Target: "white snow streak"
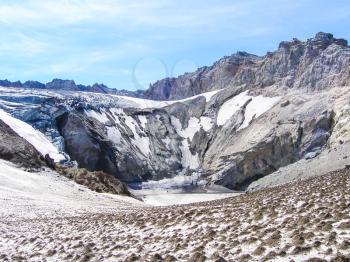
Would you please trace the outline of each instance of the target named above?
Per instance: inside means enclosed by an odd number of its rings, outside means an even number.
[[[0,109],[0,119],[3,121],[20,136],[26,140],[31,144],[44,156],[47,154],[56,162],[66,159],[63,155],[59,153],[58,149],[51,143],[45,135],[28,124],[22,121],[11,116],[11,115]]]
[[[116,97],[131,101],[131,102],[136,103],[139,107],[140,108],[159,108],[174,104],[175,103],[183,102],[187,101],[203,96],[206,100],[206,102],[210,101],[211,98],[220,91],[223,89],[219,89],[221,90],[217,90],[209,92],[204,93],[190,97],[183,99],[179,100],[167,101],[160,101],[138,98],[123,96],[114,95],[112,96]]]
[[[192,117],[190,119],[188,123],[188,127],[184,129],[183,130],[182,125],[179,119],[173,116],[171,116],[171,122],[180,136],[184,138],[180,147],[180,149],[182,153],[182,164],[183,166],[191,169],[195,169],[199,167],[200,163],[198,156],[198,154],[193,155],[190,150],[189,147],[188,139],[192,140],[196,132],[198,132],[202,126],[201,122],[198,118]],[[205,128],[209,127],[208,126],[208,122],[205,118],[204,120],[205,124]]]
[[[137,117],[139,118],[142,128],[143,126],[144,130],[146,128],[147,120],[146,116],[142,115],[141,115]]]
[[[85,114],[89,117],[95,118],[96,119],[100,122],[105,124],[105,122],[106,124],[109,120],[105,112],[103,110],[100,114],[100,112],[97,112],[93,110],[85,110]]]
[[[146,156],[148,156],[150,152],[150,142],[148,137],[146,136],[140,136],[136,129],[136,125],[137,127],[138,125],[135,119],[125,114],[123,117],[125,118],[125,124],[130,128],[134,135],[134,142],[135,146],[139,148],[142,153]]]
[[[182,152],[182,165],[185,167],[187,167],[194,170],[198,168],[200,164],[199,158],[197,153],[194,155],[191,153],[187,139],[184,139],[180,148]]]

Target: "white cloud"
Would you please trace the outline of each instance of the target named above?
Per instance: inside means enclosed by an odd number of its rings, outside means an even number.
[[[44,51],[47,47],[47,43],[38,39],[29,36],[21,33],[13,33],[7,35],[6,39],[3,39],[0,43],[0,56],[25,57],[32,57],[39,54]]]
[[[98,0],[58,0],[54,1],[42,0],[30,0],[25,3],[21,2],[10,2],[0,3],[0,22],[11,26],[15,25],[19,25],[23,27],[52,27],[64,25],[73,25],[86,22],[113,24],[114,28],[115,27],[149,26],[175,28],[186,28],[206,25],[209,26],[214,26],[223,19],[235,19],[252,14],[261,5],[262,1],[252,0],[229,2],[191,1],[152,0],[144,1]]]
[[[152,52],[152,50],[145,45],[129,42],[123,42],[113,46],[111,46],[107,49],[96,50],[84,49],[70,49],[66,50],[64,55],[60,56],[50,57],[49,61],[46,61],[44,67],[40,62],[34,61],[27,66],[26,71],[21,73],[28,75],[39,74],[41,73],[54,75],[71,74],[75,74],[88,71],[99,65],[104,68],[106,68],[106,63],[111,62],[115,62],[119,60],[137,58],[143,54]],[[127,71],[124,69],[116,73],[121,74],[129,74],[131,77],[131,68]],[[107,68],[107,70],[116,70]]]

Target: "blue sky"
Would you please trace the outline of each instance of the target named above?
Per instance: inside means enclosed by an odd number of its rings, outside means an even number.
[[[45,0],[12,1],[0,0],[0,79],[19,80],[36,80],[47,82],[54,78],[73,79],[78,83],[84,84],[103,83],[113,88],[134,90],[147,88],[149,83],[167,76],[175,76],[202,66],[211,64],[220,57],[240,51],[245,51],[261,55],[276,49],[279,42],[296,37],[300,39],[310,38],[319,31],[331,32],[337,37],[350,40],[350,1],[340,0],[230,0],[190,0],[186,1],[154,0],[135,1],[103,0],[57,0],[53,1]]]

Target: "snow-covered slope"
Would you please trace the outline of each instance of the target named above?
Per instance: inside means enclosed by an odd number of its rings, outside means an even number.
[[[26,140],[31,144],[44,156],[47,154],[56,162],[58,162],[65,159],[64,155],[60,153],[56,147],[51,143],[45,135],[28,124],[20,120],[13,117],[4,111],[0,109],[0,119],[3,121],[20,136]]]
[[[20,169],[11,163],[0,159],[0,214],[1,220],[5,219],[10,220],[29,218],[38,218],[72,216],[94,212],[112,212],[118,210],[129,209],[133,206],[139,206],[143,203],[130,197],[108,194],[102,194],[91,191],[85,187],[77,184],[73,181],[66,178],[49,169],[44,171],[31,173]]]

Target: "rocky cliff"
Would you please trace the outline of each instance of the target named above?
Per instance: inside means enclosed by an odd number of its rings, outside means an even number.
[[[16,87],[12,88],[6,87],[0,88],[0,107],[6,111],[39,129],[51,139],[58,149],[69,155],[68,161],[76,161],[79,167],[92,171],[102,171],[130,184],[165,179],[188,178],[197,184],[218,184],[233,189],[242,189],[255,180],[303,159],[313,159],[350,141],[347,114],[350,98],[350,50],[345,40],[337,39],[329,34],[319,33],[315,37],[304,42],[297,40],[281,43],[278,50],[263,57],[253,56],[242,52],[222,59],[210,67],[203,68],[175,79],[160,80],[145,93],[147,97],[158,99],[189,98],[173,101],[155,101],[109,94],[85,93],[63,88],[59,90],[44,90]]]
[[[167,78],[154,83],[144,94],[145,98],[160,100],[175,99],[179,99],[218,89],[241,86],[248,88],[264,88],[272,85],[282,88],[301,88],[307,90],[323,90],[335,86],[344,86],[349,85],[350,73],[349,65],[350,61],[350,50],[346,40],[334,38],[332,34],[323,33],[319,33],[314,37],[306,41],[294,40],[281,42],[277,50],[269,53],[261,57],[242,52],[237,53],[223,58],[208,67],[203,67],[192,73],[188,73],[175,78]]]

